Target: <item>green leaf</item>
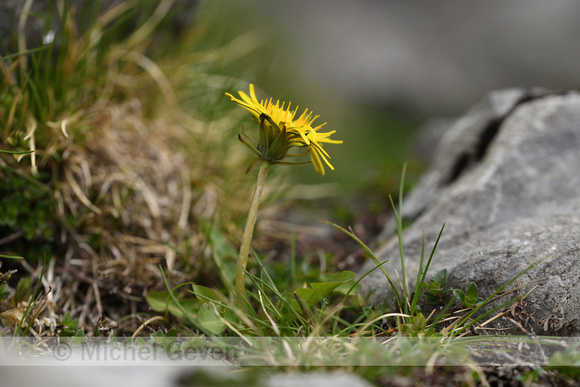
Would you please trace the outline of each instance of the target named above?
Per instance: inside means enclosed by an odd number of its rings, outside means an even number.
[[[146,300],[152,309],[158,312],[165,312],[167,308],[168,302],[170,297],[167,291],[151,291],[146,296]]]
[[[324,278],[326,282],[334,282],[345,283],[351,281],[356,277],[356,273],[355,273],[351,271],[342,271],[341,273],[337,273],[329,274],[325,275]]]
[[[204,302],[215,301],[219,302],[222,300],[221,299],[214,289],[209,288],[201,285],[193,285],[193,292],[200,301],[206,303]]]
[[[446,283],[447,277],[448,272],[447,269],[441,269],[430,282],[430,284],[437,285],[438,290],[439,289],[443,289]]]
[[[211,333],[216,334],[220,334],[226,329],[226,325],[221,321],[220,316],[217,315],[213,307],[208,303],[203,303],[200,308],[198,312],[198,321],[205,329]]]
[[[172,327],[173,328],[169,329],[165,335],[166,339],[168,337],[177,337],[177,331],[176,329]]]
[[[401,328],[402,328],[402,332],[404,336],[417,337],[422,336],[426,331],[426,319],[422,313],[418,312],[418,313],[410,318],[407,323],[403,324]]]
[[[465,295],[463,291],[459,289],[454,289],[453,292],[453,294],[456,300],[462,303],[463,303],[464,299],[465,299]]]
[[[242,328],[242,325],[240,324],[240,320],[236,313],[231,309],[225,309],[225,310],[222,316],[224,319],[234,326]]]
[[[79,329],[79,320],[72,320],[70,313],[67,312],[59,324],[61,328],[58,334],[61,337],[83,337],[84,333],[83,328]]]
[[[355,295],[359,292],[361,287],[359,283],[354,284],[356,283],[353,281],[349,281],[345,283],[340,285],[336,288],[335,287],[334,292],[337,294],[345,295],[350,294]]]
[[[327,276],[330,280],[329,282],[310,283],[311,288],[304,288],[296,289],[296,292],[303,301],[311,305],[315,304],[321,301],[337,288],[341,285],[351,281],[356,277],[356,273],[349,271],[344,271],[339,274]]]
[[[152,309],[158,312],[164,313],[168,311],[174,316],[178,318],[184,317],[183,313],[171,298],[169,293],[166,291],[154,291],[147,294],[146,299]],[[185,298],[179,301],[182,307],[186,310],[192,312],[198,310],[200,306],[200,302],[197,298],[189,297],[190,298]]]
[[[212,255],[213,259],[224,282],[224,285],[230,289],[233,289],[233,284],[235,279],[236,273],[238,253],[234,247],[219,229],[209,222],[202,220],[201,225],[211,246]]]
[[[195,298],[190,297],[180,300],[181,305],[187,312],[192,313],[200,308],[201,304],[199,300]],[[169,302],[169,312],[176,317],[180,318],[184,317],[183,312],[173,302]]]
[[[465,296],[465,298],[469,300],[473,300],[477,299],[478,292],[477,287],[475,283],[471,282],[468,287]]]
[[[15,292],[14,296],[14,300],[15,304],[25,301],[27,301],[32,291],[32,279],[28,277],[23,277],[18,283]]]

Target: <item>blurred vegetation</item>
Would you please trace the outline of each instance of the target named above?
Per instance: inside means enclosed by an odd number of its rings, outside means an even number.
[[[474,284],[464,291],[445,288],[446,272],[439,273],[429,284],[420,273],[415,291],[401,290],[397,305],[370,305],[357,292],[359,278],[337,259],[360,247],[380,267],[370,248],[361,241],[377,234],[389,209],[388,195],[400,196],[412,186],[423,165],[411,159],[405,185],[397,192],[403,161],[408,160],[410,144],[421,118],[402,107],[346,103],[303,83],[291,57],[300,54],[243,3],[226,1],[175,2],[176,8],[165,7],[172,2],[141,1],[125,2],[98,14],[98,0],[79,10],[66,1],[49,2],[59,21],[44,33],[54,32],[54,40],[27,45],[17,38],[25,33],[25,22],[12,39],[18,46],[0,60],[0,258],[27,257],[13,262],[23,274],[2,268],[0,275],[0,316],[7,319],[2,333],[16,327],[10,334],[33,332],[40,338],[56,336],[80,338],[90,335],[144,336],[175,351],[175,336],[196,334],[322,336],[396,335],[453,337],[475,327],[479,317],[470,318],[483,304]],[[250,127],[249,115],[236,108],[223,93],[246,89],[249,82],[260,86],[260,96],[270,95],[314,111],[345,144],[329,149],[336,170],[320,178],[311,166],[272,167],[260,220],[264,225],[254,243],[256,261],[248,268],[252,308],[246,314],[232,306],[228,294],[235,269],[236,250],[254,179],[245,172],[254,160],[235,137],[243,126]],[[294,220],[305,214],[349,225],[371,224],[374,229],[364,238],[334,224],[350,238],[337,240],[325,229]],[[406,373],[408,361],[426,362],[432,353],[420,341],[416,347],[386,352],[385,364],[403,365],[382,373]],[[438,316],[423,314],[420,305],[424,286],[429,300],[444,307]],[[20,21],[49,20],[47,14],[25,13]],[[358,370],[374,381],[381,377],[378,369]],[[467,308],[461,317],[448,317],[453,305]],[[351,349],[339,345],[337,351],[356,358],[360,354]],[[464,378],[470,384],[483,373],[478,369]],[[361,354],[376,361],[375,347]],[[399,212],[398,229],[400,239],[403,226]],[[317,356],[327,358],[327,352],[317,350]]]

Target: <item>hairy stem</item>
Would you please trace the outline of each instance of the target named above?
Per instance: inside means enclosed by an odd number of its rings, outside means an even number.
[[[252,199],[242,239],[237,265],[236,276],[235,280],[236,296],[240,307],[244,307],[245,287],[245,272],[247,264],[251,242],[256,221],[259,206],[269,167],[269,162],[263,161],[260,167],[258,178]]]

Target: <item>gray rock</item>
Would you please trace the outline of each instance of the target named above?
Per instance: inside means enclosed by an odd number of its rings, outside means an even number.
[[[560,95],[542,90],[511,89],[493,93],[449,129],[439,144],[433,164],[414,191],[404,202],[403,216],[415,222],[403,233],[407,272],[410,281],[417,276],[423,233],[429,253],[442,225],[446,227],[429,271],[431,275],[444,268],[449,269],[448,286],[465,289],[469,282],[476,282],[481,296],[487,297],[502,285],[539,259],[545,259],[518,280],[519,285],[544,278],[548,280],[536,286],[527,299],[529,311],[536,308],[529,327],[539,334],[563,334],[580,329],[580,290],[577,285],[580,278],[580,176],[580,94],[574,93]],[[392,273],[396,270],[401,273],[398,245],[391,224],[388,228],[391,235],[377,252],[379,260],[391,259],[385,266]],[[363,291],[378,290],[371,298],[372,303],[386,300],[389,284],[378,270],[362,281]],[[497,319],[497,326],[514,327],[510,322]],[[360,271],[365,272],[374,266],[369,261]]]
[[[547,94],[548,91],[541,89],[526,90],[522,89],[509,89],[501,91],[492,92],[466,115],[458,119],[446,132],[437,145],[431,168],[423,177],[403,208],[405,220],[415,220],[421,212],[423,212],[434,198],[438,197],[445,188],[482,159],[490,142],[497,133],[501,124],[506,116],[521,103]],[[393,223],[386,227],[385,231],[390,234],[395,231],[395,224]]]

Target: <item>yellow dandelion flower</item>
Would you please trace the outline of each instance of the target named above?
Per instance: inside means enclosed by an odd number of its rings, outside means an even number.
[[[240,99],[228,93],[225,94],[234,102],[250,112],[259,124],[260,139],[257,145],[246,135],[244,140],[239,136],[240,141],[249,148],[261,159],[271,163],[286,164],[298,164],[281,161],[286,157],[297,156],[288,154],[288,150],[293,147],[306,147],[316,171],[322,175],[326,174],[322,161],[331,169],[334,169],[328,160],[330,156],[323,148],[321,143],[339,144],[343,141],[332,140],[328,137],[336,131],[323,133],[317,132],[325,123],[313,129],[312,124],[319,117],[306,109],[299,117],[295,119],[298,108],[291,110],[289,102],[286,108],[284,102],[269,100],[260,100],[256,97],[254,85],[250,84],[249,88],[250,92],[249,97],[244,91],[239,91]]]

